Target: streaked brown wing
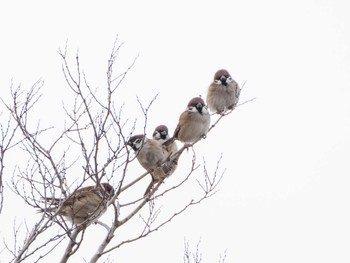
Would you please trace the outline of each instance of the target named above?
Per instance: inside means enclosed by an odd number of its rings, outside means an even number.
[[[178,124],[174,132],[173,137],[176,138],[177,138],[181,127],[180,126],[179,124]]]

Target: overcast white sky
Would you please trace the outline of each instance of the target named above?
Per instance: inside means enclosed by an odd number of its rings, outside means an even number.
[[[73,57],[78,49],[85,71],[95,85],[103,87],[106,68],[106,62],[116,35],[125,43],[121,53],[121,69],[131,63],[139,53],[139,58],[124,83],[125,100],[134,100],[137,94],[145,101],[160,93],[151,113],[149,134],[156,125],[163,123],[174,129],[179,115],[184,109],[189,99],[200,94],[204,96],[216,70],[222,68],[229,70],[234,79],[241,84],[247,81],[241,96],[241,101],[257,97],[254,101],[243,106],[223,120],[196,149],[199,159],[204,155],[214,169],[217,158],[223,153],[222,168],[227,170],[219,191],[214,197],[182,215],[161,231],[139,242],[127,246],[109,255],[116,262],[182,262],[183,241],[185,237],[195,246],[200,238],[204,262],[214,262],[226,249],[228,262],[242,263],[259,262],[350,262],[350,190],[350,21],[348,1],[313,0],[279,1],[275,0],[195,1],[147,1],[20,1],[1,1],[0,6],[0,81],[1,97],[7,97],[12,78],[14,83],[29,87],[40,77],[45,81],[44,96],[41,104],[42,118],[48,121],[61,117],[57,115],[66,90],[61,70],[61,62],[56,50],[65,46],[66,41]],[[186,168],[190,160],[190,154],[185,154],[182,165]],[[0,234],[2,240],[7,225],[1,223]],[[192,195],[189,191],[175,193],[182,196]],[[13,200],[14,207],[21,204],[21,200]],[[94,226],[89,230],[95,233],[100,227]],[[7,206],[8,213],[12,215],[11,207]],[[180,171],[172,176],[181,176]]]

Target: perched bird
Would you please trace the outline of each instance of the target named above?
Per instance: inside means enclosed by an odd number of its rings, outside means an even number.
[[[145,195],[149,193],[155,183],[160,181],[164,179],[172,173],[174,169],[167,165],[167,160],[169,155],[162,143],[154,139],[148,139],[145,135],[141,134],[142,135],[135,135],[130,138],[127,143],[136,153],[136,157],[139,162],[143,168],[150,172],[152,178],[152,182],[145,192]]]
[[[156,140],[147,138],[144,134],[137,135],[131,136],[127,143],[136,153],[136,157],[140,164],[144,168],[148,171],[155,172],[156,168],[160,166],[162,163],[166,161],[167,155],[165,150],[160,143]],[[158,175],[157,171],[154,175]],[[159,173],[159,177],[163,177]],[[160,168],[159,172],[161,172]]]
[[[220,69],[215,73],[213,81],[208,88],[207,97],[206,101],[210,110],[216,113],[221,114],[227,109],[231,110],[235,108],[239,100],[239,96],[241,90],[238,84],[231,76],[228,71],[224,69]]]
[[[97,219],[107,210],[107,206],[109,199],[110,201],[114,194],[114,188],[110,184],[106,183],[101,183],[100,185],[84,187],[75,191],[69,196],[65,199],[57,198],[44,198],[51,206],[44,210],[45,212],[56,213],[64,217],[69,221],[76,225],[82,224],[83,223],[87,225],[97,221]]]
[[[165,150],[167,154],[167,160],[165,164],[164,164],[167,170],[168,170],[167,175],[167,177],[174,173],[174,172],[177,167],[178,161],[180,156],[182,152],[177,152],[178,149],[175,141],[166,146],[163,143],[170,138],[167,126],[163,125],[158,125],[155,129],[153,133],[153,139],[158,141],[162,146]]]
[[[199,97],[195,97],[190,100],[185,111],[180,115],[178,124],[174,132],[173,137],[167,140],[164,144],[167,147],[177,139],[182,142],[187,146],[192,143],[203,137],[205,137],[208,131],[210,123],[210,116],[206,105],[203,99]]]
[[[170,138],[167,126],[165,125],[160,125],[156,127],[153,133],[153,139],[159,141],[161,144]],[[174,142],[168,145],[165,149],[169,154],[169,156],[177,151],[177,145],[175,141]]]

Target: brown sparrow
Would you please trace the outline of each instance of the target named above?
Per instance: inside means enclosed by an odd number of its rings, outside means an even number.
[[[161,144],[170,138],[168,131],[168,129],[166,125],[160,125],[156,127],[153,133],[153,139],[159,141]],[[169,154],[169,156],[177,151],[177,145],[175,141],[174,142],[167,146],[165,149]]]
[[[167,147],[177,139],[182,142],[187,146],[201,138],[205,137],[208,131],[210,123],[210,116],[206,105],[203,99],[199,97],[195,97],[190,100],[185,111],[180,115],[179,122],[174,132],[173,137],[163,143]]]
[[[143,135],[134,135],[129,139],[127,144],[136,152],[136,157],[139,162],[143,168],[150,172],[152,178],[152,182],[145,192],[145,196],[152,189],[153,185],[161,180],[163,180],[175,171],[174,165],[168,166],[167,162],[169,155],[165,148],[160,141],[154,139],[150,139]]]
[[[167,160],[165,164],[163,165],[169,170],[166,176],[170,176],[175,170],[177,166],[178,160],[182,152],[178,153],[177,152],[178,149],[175,141],[166,146],[163,143],[170,138],[167,126],[163,125],[158,125],[153,133],[153,139],[158,141],[166,151],[167,155]]]
[[[97,219],[107,210],[107,206],[109,199],[110,201],[114,194],[114,188],[110,184],[106,183],[99,184],[101,185],[84,187],[75,191],[69,196],[65,199],[57,198],[44,198],[49,204],[50,202],[50,207],[44,211],[46,212],[55,213],[64,217],[69,221],[76,225],[84,223],[87,225],[97,221]]]
[[[207,98],[206,101],[210,110],[215,113],[222,114],[225,110],[229,109],[230,110],[234,109],[238,102],[240,93],[240,88],[238,84],[231,76],[228,71],[224,69],[220,69],[215,73],[213,82],[211,84],[208,88]]]

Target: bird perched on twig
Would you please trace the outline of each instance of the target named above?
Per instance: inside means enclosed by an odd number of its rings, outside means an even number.
[[[241,90],[238,84],[231,76],[228,71],[224,69],[220,69],[215,73],[213,81],[208,88],[207,97],[206,101],[210,110],[215,113],[222,114],[226,110],[233,110],[236,106],[239,100],[239,96]]]
[[[130,138],[127,143],[136,153],[136,157],[139,162],[143,168],[150,172],[152,177],[152,181],[146,191],[144,195],[147,195],[150,191],[155,183],[163,180],[174,172],[176,165],[169,163],[168,156],[169,158],[169,154],[165,148],[160,141],[153,139],[148,139],[145,135],[141,134],[139,135],[135,135]]]
[[[170,138],[167,126],[165,125],[160,125],[155,128],[155,129],[152,136],[154,140],[156,140],[160,142],[161,144]],[[168,152],[169,156],[177,151],[177,145],[175,141],[164,148]]]
[[[178,160],[182,152],[177,152],[178,149],[175,141],[166,146],[163,143],[169,139],[170,137],[169,135],[167,126],[163,125],[158,125],[155,129],[153,133],[153,139],[158,141],[162,146],[165,150],[167,154],[167,162],[164,164],[168,167],[169,171],[167,176],[170,176],[175,170],[177,166],[178,162]]]
[[[65,199],[59,198],[45,198],[45,201],[50,204],[48,208],[41,211],[43,212],[56,213],[62,216],[67,220],[71,222],[76,225],[79,225],[83,223],[87,225],[91,224],[92,222],[96,222],[99,217],[107,210],[108,201],[110,201],[114,194],[114,188],[110,184],[106,183],[102,183],[95,186],[91,186],[80,188],[75,191]]]
[[[172,137],[165,142],[164,141],[164,146],[168,147],[171,144],[176,140],[178,140],[184,143],[187,148],[190,144],[200,139],[205,137],[208,131],[210,123],[210,116],[206,105],[203,99],[199,97],[195,97],[190,100],[185,111],[180,115],[178,124],[176,128]]]
[[[167,174],[167,178],[168,177],[173,174],[177,167],[178,161],[180,156],[182,152],[177,152],[178,149],[175,141],[167,146],[163,145],[164,142],[170,138],[168,128],[166,125],[160,125],[155,128],[155,129],[152,136],[154,140],[157,140],[162,146],[165,150],[167,154],[167,160],[165,164],[164,164],[167,168],[169,170]],[[159,182],[157,180],[153,180],[151,185],[149,186],[151,187],[157,183]]]

